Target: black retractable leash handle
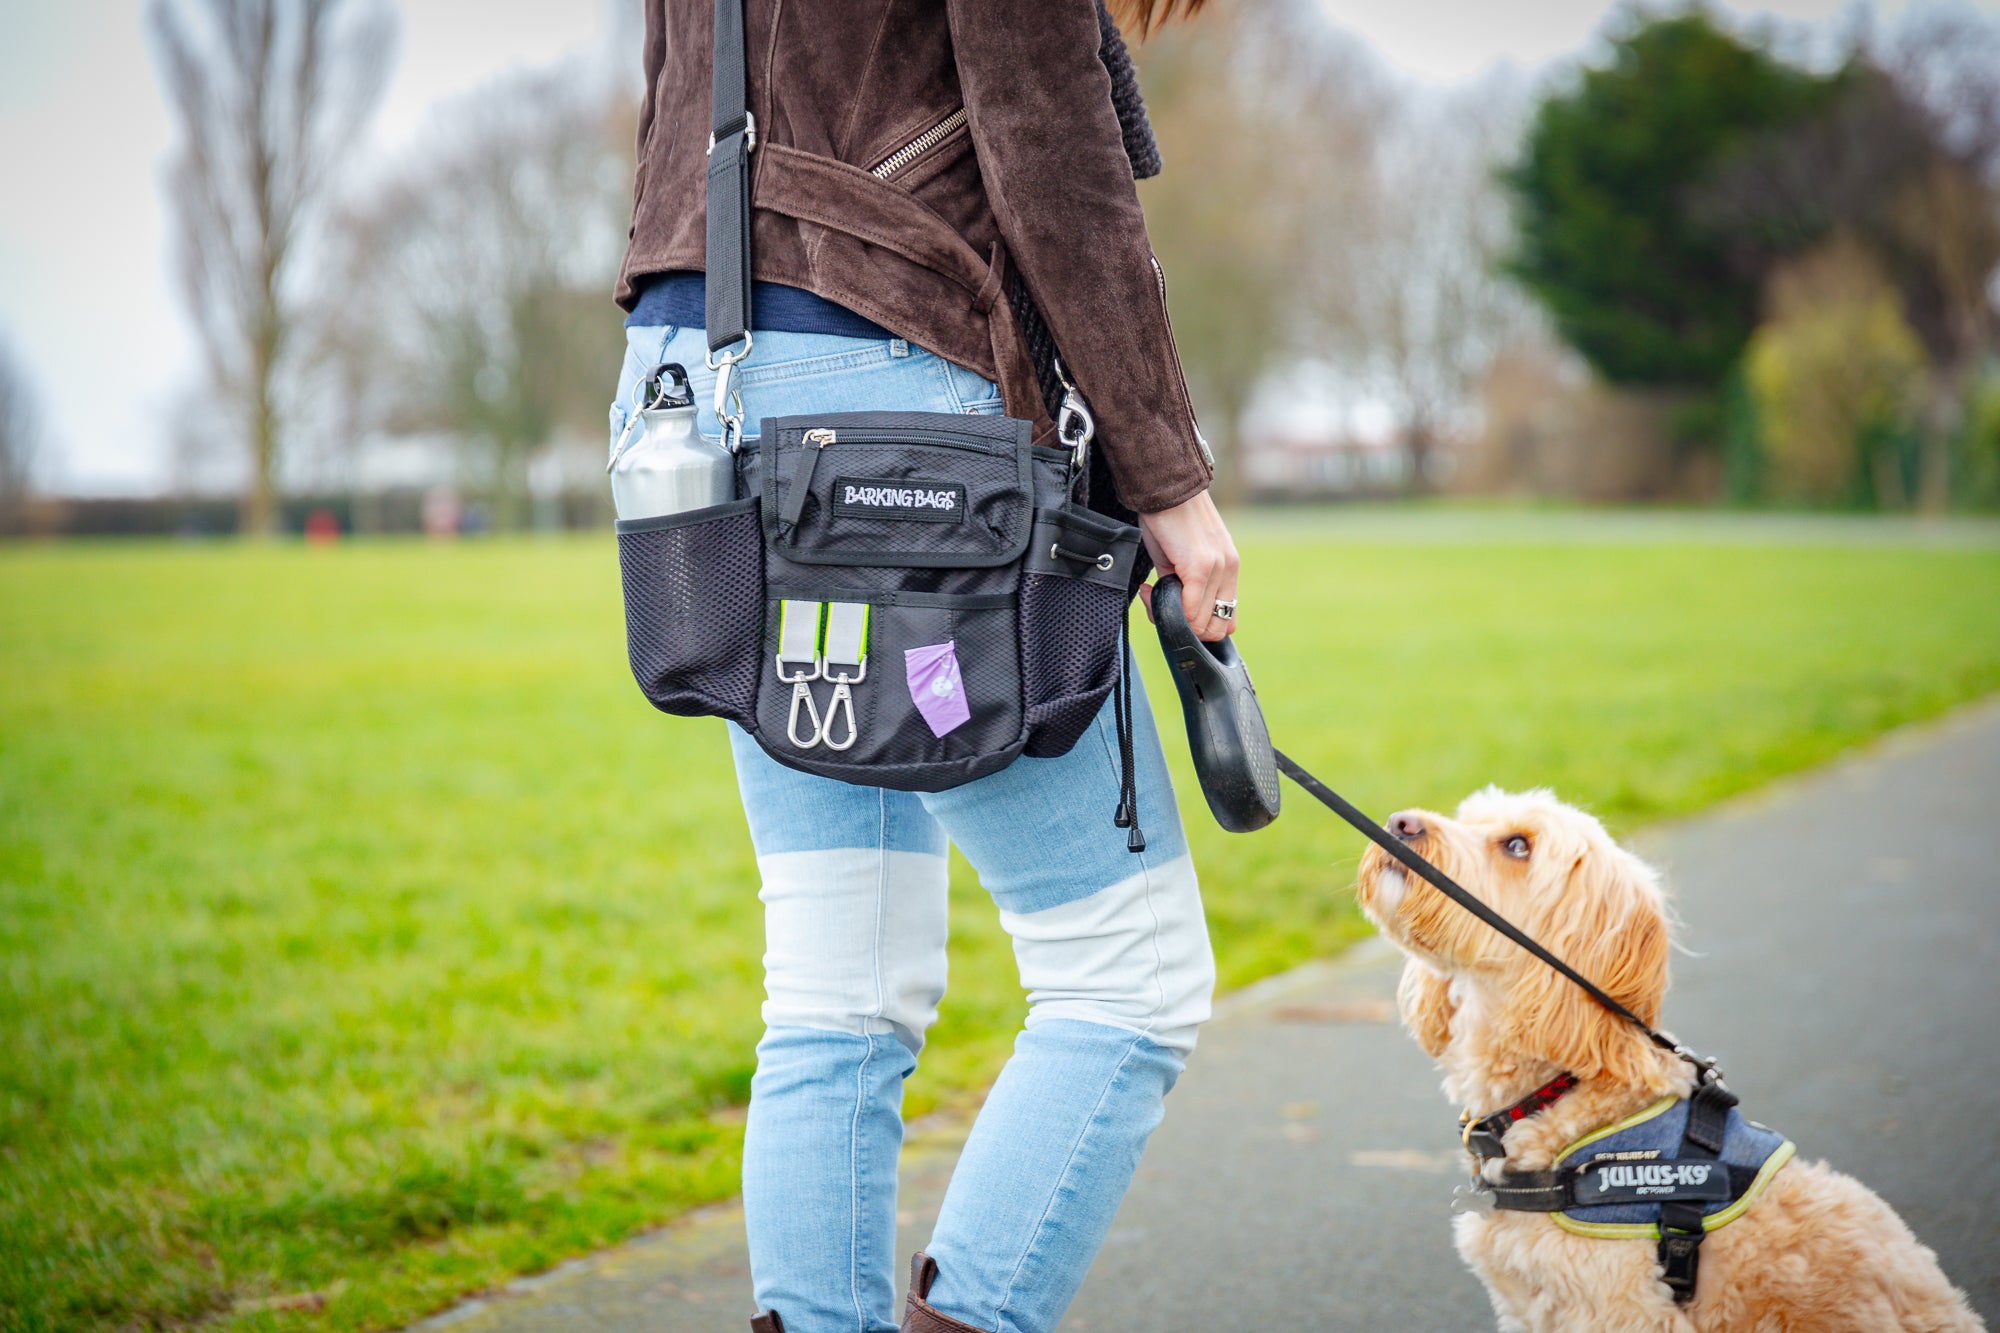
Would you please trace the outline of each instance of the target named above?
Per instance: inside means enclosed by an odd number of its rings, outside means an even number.
[[[1196,637],[1186,618],[1180,579],[1172,574],[1159,579],[1152,596],[1153,618],[1181,701],[1197,777],[1212,814],[1227,832],[1253,832],[1270,824],[1280,812],[1281,795],[1274,750],[1249,673],[1231,638],[1210,644]]]
[[[1194,767],[1212,813],[1226,832],[1251,832],[1269,825],[1281,810],[1277,774],[1284,774],[1383,850],[1472,915],[1574,983],[1605,1009],[1633,1025],[1657,1046],[1693,1064],[1704,1084],[1721,1082],[1717,1064],[1643,1021],[1640,1017],[1393,835],[1272,745],[1247,667],[1231,637],[1212,644],[1196,638],[1185,617],[1179,578],[1170,575],[1159,579],[1152,597],[1153,616],[1183,708]]]

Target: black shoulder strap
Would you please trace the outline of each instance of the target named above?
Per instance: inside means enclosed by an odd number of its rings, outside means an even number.
[[[751,289],[751,218],[748,162],[756,141],[756,127],[747,105],[743,0],[715,0],[714,23],[712,126],[707,175],[706,290],[706,326],[711,353],[744,339],[749,330]]]

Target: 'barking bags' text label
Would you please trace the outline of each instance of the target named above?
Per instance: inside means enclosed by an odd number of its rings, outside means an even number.
[[[965,486],[953,483],[920,483],[904,481],[841,477],[835,479],[833,487],[833,511],[840,516],[903,519],[937,522],[958,522],[962,520],[966,499]]]

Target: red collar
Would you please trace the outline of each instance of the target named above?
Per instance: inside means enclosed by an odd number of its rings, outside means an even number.
[[[1503,1139],[1507,1129],[1516,1123],[1547,1108],[1580,1083],[1573,1074],[1565,1072],[1511,1105],[1482,1118],[1474,1119],[1471,1112],[1463,1113],[1461,1119],[1461,1139],[1468,1152],[1479,1159],[1503,1159],[1506,1155]]]

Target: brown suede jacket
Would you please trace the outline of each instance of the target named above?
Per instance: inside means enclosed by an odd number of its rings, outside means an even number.
[[[1003,284],[1013,264],[1098,422],[1097,444],[1122,502],[1145,513],[1186,501],[1209,486],[1213,467],[1195,422],[1167,316],[1164,277],[1152,253],[1103,63],[1095,0],[744,0],[749,99],[759,135],[752,161],[753,276],[814,291],[999,384],[1008,414],[1033,420],[1037,442],[1052,443],[1054,431]],[[646,0],[645,75],[633,223],[617,299],[630,310],[639,278],[667,271],[705,269],[705,196],[714,0]]]

